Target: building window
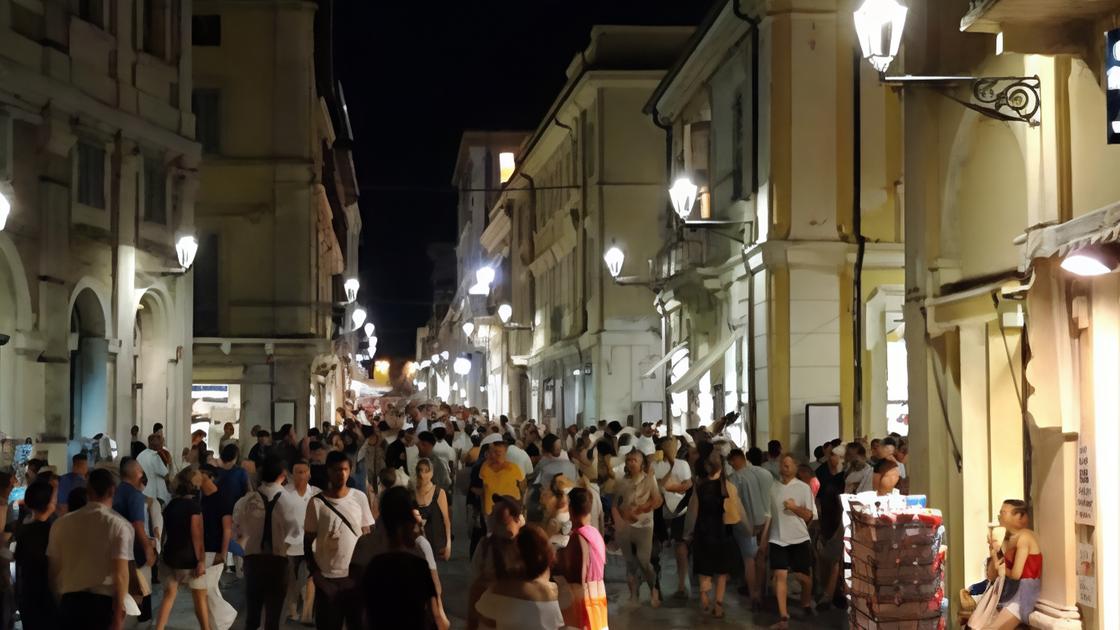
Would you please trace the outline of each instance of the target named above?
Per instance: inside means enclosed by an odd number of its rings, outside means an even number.
[[[196,138],[201,144],[204,153],[213,154],[220,152],[220,89],[201,88],[193,90],[192,97],[192,109],[196,118]]]
[[[169,49],[168,34],[170,29],[168,24],[169,18],[168,4],[167,0],[143,0],[143,50],[152,55],[164,59],[169,58]]]
[[[143,215],[144,221],[161,225],[167,225],[167,173],[161,160],[147,157],[144,160],[144,202]]]
[[[213,337],[219,335],[219,239],[217,234],[202,234],[199,243],[199,247],[192,270],[194,286],[194,334],[199,337]]]
[[[104,7],[104,0],[79,0],[78,5],[78,17],[84,21],[95,25],[104,29],[105,24]]]
[[[105,197],[105,151],[103,147],[85,142],[78,142],[78,173],[77,202],[87,206],[102,209],[106,208]]]
[[[221,46],[221,15],[196,15],[192,17],[192,44],[195,46]]]
[[[516,164],[514,152],[500,152],[499,157],[500,183],[504,183],[508,182],[515,172]]]

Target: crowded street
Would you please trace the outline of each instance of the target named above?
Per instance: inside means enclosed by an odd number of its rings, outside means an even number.
[[[1120,494],[1108,490],[1120,436],[1120,0],[435,0],[0,0],[0,559],[0,630],[633,630],[726,628],[884,630],[1120,630]]]

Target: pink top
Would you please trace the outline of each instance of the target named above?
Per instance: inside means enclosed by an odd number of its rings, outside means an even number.
[[[584,577],[585,583],[605,581],[606,545],[601,534],[594,526],[587,525],[575,529],[571,534],[580,536],[588,545],[588,558],[586,575]]]

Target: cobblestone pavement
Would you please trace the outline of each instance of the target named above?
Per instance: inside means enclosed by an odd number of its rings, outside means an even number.
[[[664,606],[655,610],[648,606],[648,593],[643,589],[641,606],[627,605],[628,594],[625,579],[625,567],[621,556],[610,555],[607,568],[608,598],[610,605],[611,630],[751,628],[765,628],[777,621],[776,611],[753,613],[744,604],[746,599],[736,593],[737,583],[730,583],[725,600],[725,619],[717,620],[703,613],[696,597],[686,601],[676,601],[668,596],[676,582],[675,561],[666,550],[662,556],[662,581],[667,592]],[[467,535],[460,531],[453,545],[453,557],[449,562],[440,562],[440,573],[445,595],[445,606],[455,629],[465,628],[467,606],[466,595],[469,585],[469,563],[467,557]],[[795,617],[790,627],[796,630],[847,628],[846,614],[842,611],[832,610],[804,620]],[[243,581],[228,573],[223,580],[223,592],[227,600],[240,611],[233,630],[242,630],[244,622],[244,596]],[[173,630],[191,630],[197,628],[190,599],[185,593],[181,593],[176,602],[168,629]],[[307,629],[298,623],[289,623],[283,626],[287,630]],[[158,606],[160,590],[157,584],[154,608]],[[147,628],[131,622],[128,627]],[[465,513],[460,504],[455,513]]]

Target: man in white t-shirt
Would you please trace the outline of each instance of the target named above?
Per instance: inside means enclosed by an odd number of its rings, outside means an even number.
[[[360,628],[360,610],[354,604],[354,590],[358,586],[349,576],[349,567],[355,544],[361,535],[369,532],[374,522],[365,494],[349,489],[346,484],[350,473],[350,461],[344,452],[333,451],[327,455],[326,463],[330,487],[314,497],[308,505],[304,525],[304,551],[316,589],[315,604],[316,627],[320,630],[341,630],[344,622],[348,628]]]
[[[527,452],[516,444],[512,436],[506,435],[505,440],[508,446],[507,451],[507,460],[519,466],[527,479],[532,474],[534,467],[531,459]]]
[[[792,455],[785,454],[780,457],[779,479],[771,486],[771,522],[769,540],[769,564],[773,572],[774,590],[781,620],[771,628],[788,629],[787,582],[788,572],[793,571],[797,580],[801,583],[801,606],[812,615],[812,583],[810,572],[813,561],[813,551],[807,524],[817,517],[813,494],[809,486],[796,478],[798,464]]]
[[[308,567],[304,553],[303,539],[304,533],[303,529],[308,505],[314,495],[319,494],[320,489],[310,485],[310,468],[307,460],[299,460],[293,467],[290,482],[285,486],[285,490],[298,500],[298,511],[297,515],[300,529],[298,538],[288,540],[289,587],[286,607],[291,618],[298,618],[303,623],[312,624],[312,611],[308,604],[313,598],[314,588],[311,582]],[[298,609],[301,597],[303,602],[302,614]]]
[[[684,528],[688,502],[683,499],[692,486],[692,473],[687,462],[676,458],[679,448],[679,443],[676,438],[668,437],[660,442],[662,459],[653,463],[652,472],[662,492],[663,502],[662,514],[665,524],[666,533],[672,544],[677,564],[678,586],[673,598],[687,598],[687,584],[690,573],[688,557],[688,546],[684,539]]]

